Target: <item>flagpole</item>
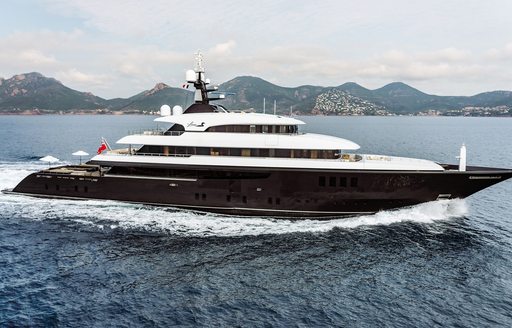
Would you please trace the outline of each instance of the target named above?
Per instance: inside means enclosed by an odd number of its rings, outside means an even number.
[[[102,142],[104,142],[107,147],[107,148],[110,152],[112,150],[107,140],[103,137],[102,138]]]

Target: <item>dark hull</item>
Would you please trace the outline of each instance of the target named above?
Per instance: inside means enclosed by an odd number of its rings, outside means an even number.
[[[439,199],[464,198],[478,191],[512,177],[512,170],[472,167],[468,167],[467,171],[463,172],[448,170],[443,172],[339,171],[313,171],[254,169],[237,172],[232,168],[219,171],[202,170],[196,177],[160,177],[121,175],[75,176],[68,174],[55,173],[50,170],[45,170],[29,175],[9,192],[41,197],[81,199],[104,199],[176,207],[224,214],[306,218],[311,217],[333,217],[375,213],[379,211],[418,204]]]

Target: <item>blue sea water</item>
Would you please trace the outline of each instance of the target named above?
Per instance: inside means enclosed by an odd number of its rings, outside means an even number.
[[[512,181],[507,181],[480,192],[465,200],[439,201],[373,215],[324,221],[296,221],[234,217],[106,201],[50,200],[0,194],[0,326],[69,327],[114,327],[225,326],[263,327],[272,326],[411,327],[453,326],[460,327],[510,327],[512,321]],[[416,157],[454,163],[462,142],[468,146],[468,164],[512,168],[512,120],[503,118],[349,117],[302,117],[309,124],[303,130],[345,137],[360,144],[361,152]],[[156,125],[149,116],[0,116],[0,189],[12,188],[26,175],[45,166],[37,159],[49,154],[69,163],[78,162],[70,153],[80,149],[93,154],[105,136],[112,144],[129,130]]]

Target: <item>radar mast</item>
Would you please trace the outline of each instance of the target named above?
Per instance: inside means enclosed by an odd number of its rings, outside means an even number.
[[[197,104],[203,104],[208,105],[210,100],[219,100],[225,98],[225,94],[218,93],[218,86],[206,86],[210,83],[209,79],[205,79],[205,70],[203,66],[203,55],[199,49],[195,54],[195,63],[194,70],[190,70],[186,72],[186,77],[187,83],[192,83],[195,88],[194,102]],[[209,92],[217,92],[217,94],[212,95],[208,95]]]

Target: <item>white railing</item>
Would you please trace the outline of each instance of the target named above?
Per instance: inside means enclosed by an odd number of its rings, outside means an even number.
[[[134,130],[128,131],[128,135],[161,135],[178,136],[184,133],[186,131],[169,131],[161,129],[137,129],[139,130]]]

